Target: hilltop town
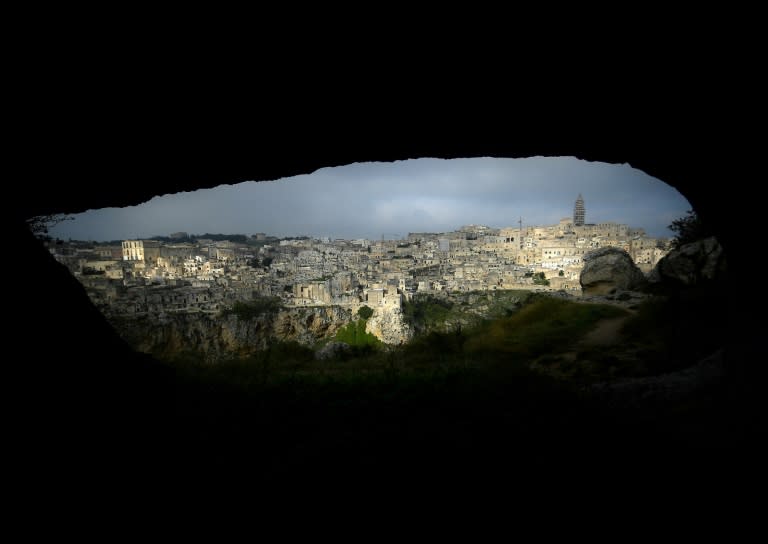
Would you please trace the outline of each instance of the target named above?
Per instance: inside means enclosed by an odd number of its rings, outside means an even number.
[[[47,242],[50,252],[79,279],[96,305],[111,315],[186,313],[217,314],[237,303],[269,298],[286,307],[342,306],[355,311],[365,304],[382,316],[400,314],[403,302],[421,293],[485,291],[518,289],[582,293],[579,281],[584,255],[598,248],[617,247],[626,251],[643,272],[648,273],[668,251],[668,240],[647,237],[643,229],[617,223],[586,224],[583,200],[579,194],[573,215],[554,225],[495,228],[479,225],[466,225],[448,233],[410,233],[401,239],[355,240],[302,237],[281,239],[267,234],[190,236],[182,231],[160,239],[130,240],[107,244],[55,240]],[[386,340],[386,333],[379,330],[377,335]]]

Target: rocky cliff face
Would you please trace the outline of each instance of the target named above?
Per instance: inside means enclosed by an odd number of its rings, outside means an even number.
[[[386,344],[396,345],[408,342],[413,337],[413,332],[409,325],[404,321],[402,311],[398,308],[382,307],[375,310],[373,315],[368,320],[366,324],[366,332],[374,335]]]
[[[626,251],[612,247],[605,247],[589,253],[584,257],[584,265],[580,277],[580,282],[585,294],[590,295],[599,295],[606,294],[615,289],[630,290],[637,289],[646,281],[643,274]]]
[[[236,357],[242,357],[264,349],[276,340],[283,341],[295,341],[309,346],[320,340],[335,335],[338,330],[353,320],[353,311],[336,306],[306,308],[287,308],[271,314],[265,314],[246,320],[233,315],[222,317],[199,313],[168,313],[151,316],[113,316],[109,317],[119,334],[136,350],[152,354],[162,359],[173,359],[181,356],[200,357],[209,362]]]

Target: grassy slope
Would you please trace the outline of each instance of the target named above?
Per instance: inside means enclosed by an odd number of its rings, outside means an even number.
[[[624,310],[611,306],[574,303],[552,298],[535,297],[516,314],[448,332],[431,332],[398,349],[357,351],[343,359],[317,362],[311,349],[295,344],[278,344],[248,360],[213,366],[179,365],[179,408],[182,443],[189,452],[260,467],[273,478],[281,478],[291,471],[302,470],[315,474],[318,466],[366,471],[369,464],[419,470],[452,470],[459,466],[479,466],[493,459],[497,467],[516,457],[534,458],[572,450],[575,444],[594,444],[636,452],[642,432],[657,433],[658,421],[671,421],[666,415],[634,422],[585,400],[573,386],[607,377],[610,365],[597,363],[599,357],[607,359],[634,344],[660,355],[669,351],[668,341],[657,338],[670,323],[660,318],[677,306],[653,301],[626,322],[627,343],[568,359],[567,355],[579,350],[577,342],[601,320],[626,315]],[[665,436],[681,436],[678,427],[700,429],[699,412],[665,424]]]

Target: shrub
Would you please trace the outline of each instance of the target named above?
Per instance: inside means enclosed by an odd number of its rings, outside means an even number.
[[[368,319],[373,315],[374,311],[369,307],[365,305],[358,310],[358,316],[364,320]]]
[[[227,308],[222,312],[222,316],[235,315],[240,319],[245,320],[250,320],[261,315],[275,313],[281,309],[282,304],[279,298],[275,297],[260,297],[247,302],[239,301],[235,302],[232,308]]]
[[[381,345],[381,341],[373,335],[365,331],[366,327],[366,319],[361,319],[347,325],[338,331],[334,339],[335,341],[342,342],[354,347],[371,346],[377,346]]]
[[[693,210],[688,210],[685,216],[674,221],[667,227],[676,234],[671,243],[673,248],[678,248],[683,245],[707,238],[713,234],[708,225],[703,222]]]
[[[534,278],[533,282],[537,285],[542,285],[547,286],[551,285],[549,280],[545,278],[545,276],[544,272],[540,272],[535,274],[534,273],[533,279]]]

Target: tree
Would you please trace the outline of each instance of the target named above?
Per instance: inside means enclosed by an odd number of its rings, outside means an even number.
[[[675,250],[683,245],[703,239],[713,235],[708,227],[698,216],[694,210],[688,210],[686,216],[673,221],[668,228],[676,234],[671,244]]]
[[[45,215],[37,216],[27,220],[27,224],[31,232],[38,237],[47,237],[49,229],[64,221],[74,219],[73,217],[65,214],[49,214]]]
[[[358,310],[358,314],[362,319],[366,320],[368,319],[373,315],[374,311],[369,307],[365,305]]]
[[[564,272],[562,269],[558,271],[560,272],[558,273],[559,277],[563,277],[564,276]]]

